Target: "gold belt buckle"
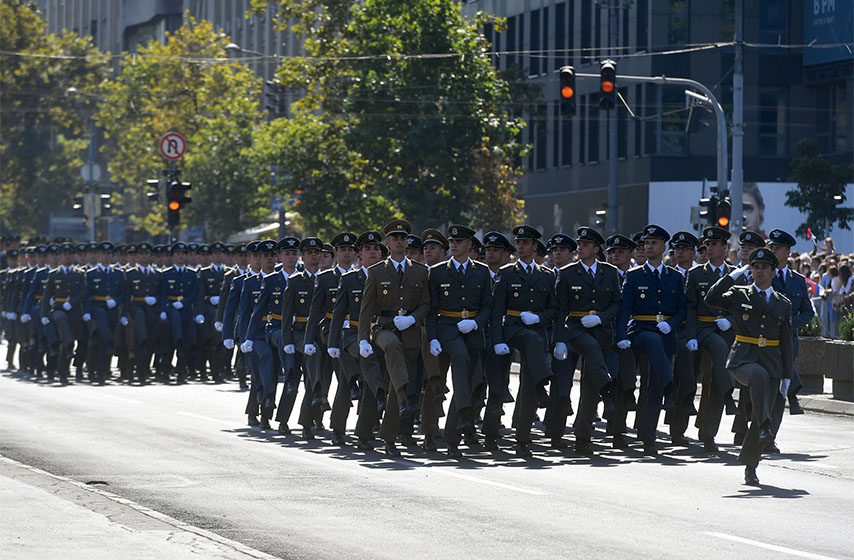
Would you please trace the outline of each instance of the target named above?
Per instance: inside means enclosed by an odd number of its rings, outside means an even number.
[[[762,337],[759,337],[758,340],[757,346],[761,348],[763,348],[767,346],[767,342],[766,338]]]
[[[398,316],[403,316],[407,314],[405,309],[404,308],[400,308],[398,311]]]
[[[461,318],[464,319],[468,319],[469,317],[469,311],[467,310],[463,310],[461,313]]]
[[[664,318],[663,314],[659,313],[656,316],[656,320],[657,322],[661,322],[665,319]]]
[[[590,310],[588,313],[588,315],[598,315],[598,311],[596,310]]]

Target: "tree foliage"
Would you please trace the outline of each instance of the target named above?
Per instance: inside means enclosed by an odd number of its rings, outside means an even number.
[[[854,218],[854,208],[845,206],[847,184],[854,181],[854,168],[851,164],[839,165],[832,165],[821,156],[819,142],[813,139],[804,139],[797,145],[797,154],[792,162],[793,178],[798,184],[797,188],[786,192],[786,206],[798,209],[807,216],[806,221],[798,226],[796,234],[806,238],[807,228],[811,228],[813,234],[820,238],[828,235],[835,223],[842,229],[850,229],[850,223]]]
[[[52,212],[71,211],[73,197],[83,186],[79,169],[83,162],[81,151],[89,145],[84,115],[91,110],[92,96],[67,94],[68,90],[95,93],[109,73],[108,59],[93,46],[90,37],[80,38],[70,33],[59,36],[48,32],[35,4],[21,0],[6,0],[0,4],[0,45],[7,54],[0,54],[0,106],[2,113],[0,120],[0,172],[2,179],[0,194],[0,213],[3,227],[28,235],[48,229],[48,220]]]

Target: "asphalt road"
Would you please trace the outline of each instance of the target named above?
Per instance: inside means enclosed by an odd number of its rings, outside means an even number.
[[[723,444],[720,457],[710,457],[699,448],[666,448],[660,458],[642,458],[638,443],[633,451],[614,451],[594,440],[598,455],[593,459],[536,446],[533,460],[515,459],[510,444],[494,454],[480,450],[460,462],[410,449],[397,461],[377,453],[331,447],[327,438],[310,443],[248,428],[242,413],[246,396],[236,385],[135,386],[45,385],[5,372],[0,377],[0,455],[82,482],[90,482],[155,510],[281,558],[697,558],[854,558],[854,419],[830,415],[786,416],[778,442],[785,455],[760,463],[761,489],[743,486],[743,468],[735,462],[736,448]],[[728,423],[718,441],[730,444]]]

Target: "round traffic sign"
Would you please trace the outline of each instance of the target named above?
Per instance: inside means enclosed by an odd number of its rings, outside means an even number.
[[[160,150],[163,157],[172,160],[176,160],[182,157],[186,150],[186,141],[179,133],[173,132],[169,132],[160,139]]]

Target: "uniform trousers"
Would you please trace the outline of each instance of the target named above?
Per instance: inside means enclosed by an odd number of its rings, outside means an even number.
[[[609,356],[608,365],[612,378],[615,382],[612,393],[614,401],[614,413],[607,420],[606,432],[611,435],[620,435],[627,432],[627,415],[630,410],[637,409],[634,396],[637,382],[637,369],[635,355],[631,348],[621,349],[615,346]]]
[[[777,399],[779,379],[771,377],[766,369],[758,364],[749,363],[731,369],[732,375],[738,382],[747,387],[752,405],[751,419],[738,460],[747,466],[756,467],[759,461],[762,450],[762,445],[759,438],[759,430],[762,425],[770,422],[775,401],[786,401],[783,397]]]
[[[671,362],[675,348],[675,343],[666,344],[665,336],[676,336],[672,332],[668,335],[663,335],[650,331],[637,331],[630,336],[631,343],[638,361],[645,357],[649,363],[649,371],[646,384],[646,395],[640,428],[638,434],[641,441],[647,444],[653,444],[656,439],[656,431],[662,407],[664,393],[672,387],[673,373]]]
[[[730,398],[734,387],[732,375],[726,367],[727,359],[733,338],[716,332],[711,332],[703,337],[699,343],[699,351],[708,355],[711,367],[707,376],[704,369],[702,381],[703,385],[700,408],[696,421],[696,425],[701,439],[714,438],[718,432],[725,404],[725,399]]]
[[[607,357],[599,343],[592,335],[584,332],[569,341],[569,347],[583,359],[581,371],[581,394],[573,428],[575,436],[577,441],[590,441],[592,434],[592,428],[598,405],[600,392],[611,381],[606,362]]]
[[[404,348],[401,339],[396,332],[386,329],[373,332],[373,343],[382,350],[390,381],[387,399],[387,407],[382,422],[380,432],[380,438],[387,442],[393,442],[397,437],[400,430],[400,421],[399,408],[406,398],[406,391],[410,376],[421,348]]]
[[[527,443],[531,440],[530,433],[537,406],[537,391],[553,377],[550,364],[547,357],[545,340],[541,334],[532,329],[524,328],[517,331],[507,344],[512,348],[519,351],[521,360],[520,377],[520,387],[514,415],[517,443]]]

